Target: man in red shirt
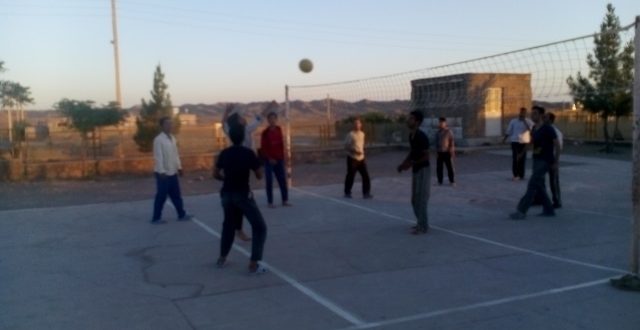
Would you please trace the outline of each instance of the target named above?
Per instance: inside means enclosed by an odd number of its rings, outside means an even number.
[[[288,189],[285,175],[284,156],[284,142],[282,130],[277,124],[278,115],[274,112],[270,112],[267,116],[269,126],[262,132],[260,154],[264,161],[266,181],[266,190],[269,208],[274,208],[273,199],[273,178],[272,174],[274,174],[279,185],[281,194],[282,206],[291,206],[288,201]]]

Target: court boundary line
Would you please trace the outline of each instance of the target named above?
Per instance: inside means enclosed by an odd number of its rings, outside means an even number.
[[[349,311],[333,302],[329,299],[320,294],[296,280],[291,276],[266,262],[261,261],[259,262],[269,269],[268,270],[305,295],[314,301],[353,325],[358,327],[369,323],[362,320]],[[194,217],[192,221],[207,232],[220,240],[222,235],[201,221]],[[234,243],[232,248],[246,257],[250,257],[250,252],[246,249],[241,247]]]
[[[503,298],[486,301],[458,307],[449,308],[402,317],[382,321],[372,322],[341,329],[343,330],[360,329],[367,329],[409,322],[413,321],[422,320],[445,315],[473,310],[487,307],[491,307],[530,299],[573,291],[580,289],[597,286],[608,282],[611,278],[605,278],[598,280],[580,283],[573,285],[550,289],[542,291]]]
[[[627,271],[621,269],[599,265],[581,261],[552,255],[534,250],[523,248],[517,246],[499,242],[473,235],[459,232],[439,226],[430,225],[430,228],[444,232],[453,235],[504,248],[557,261],[586,267],[590,268],[618,273],[627,273]],[[367,212],[408,223],[414,224],[416,222],[389,213],[378,211],[374,209],[323,195],[314,192],[308,191],[295,187],[291,187],[291,189],[299,192],[305,194],[332,201],[336,203],[341,204],[362,210]]]
[[[587,214],[592,215],[597,215],[605,217],[618,219],[625,220],[629,220],[632,215],[626,216],[604,213],[596,211],[588,210],[584,210],[573,208],[563,208],[563,209],[574,212]],[[511,199],[503,197],[492,197],[493,199],[500,200],[516,204],[518,203],[519,198]],[[486,195],[479,193],[461,190],[458,190],[459,193],[475,196],[486,197]]]
[[[605,213],[589,210],[585,210],[573,208],[569,208],[563,207],[564,211],[565,210],[592,215],[597,215],[610,218],[614,218],[624,220],[630,220],[631,214],[629,216],[625,216]],[[466,194],[474,196],[486,197],[486,195],[480,193],[468,191],[458,188],[457,191],[459,193]],[[512,203],[517,204],[520,198],[511,199],[504,197],[501,196],[497,197],[491,197],[495,199]],[[489,171],[487,172],[482,172],[482,174],[488,174],[501,177],[505,177],[503,171]],[[470,173],[466,174],[461,174],[456,176],[465,177],[471,177],[479,173]],[[378,179],[390,179],[396,181],[402,179],[395,177],[384,177]]]
[[[353,325],[344,329],[366,329],[430,318],[443,315],[518,301],[595,286],[607,282],[609,278],[527,294],[492,300],[459,307],[456,307],[418,314],[377,322],[368,322],[364,321],[320,294],[309,288],[282,271],[266,263],[262,262],[271,272],[305,295]],[[626,270],[608,267],[555,256],[544,253],[494,241],[476,236],[458,232],[437,226],[431,226],[431,228],[454,235],[534,255],[554,260],[602,270],[626,274]],[[332,201],[336,203],[348,206],[385,217],[402,221],[408,223],[414,223],[414,221],[381,211],[317,193],[294,187],[289,188],[301,193]],[[40,208],[1,210],[0,212],[31,211],[35,210],[86,207],[102,205],[118,204],[123,202],[103,202],[90,204],[55,206]],[[220,239],[220,234],[194,217],[193,222],[215,237]],[[250,254],[246,249],[234,244],[233,249],[249,258]],[[148,200],[130,201],[133,202],[140,202]]]

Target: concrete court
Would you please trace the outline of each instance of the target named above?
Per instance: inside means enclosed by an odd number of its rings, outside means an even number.
[[[342,185],[293,188],[291,194],[292,208],[267,209],[263,190],[255,193],[269,227],[265,258],[271,272],[260,276],[246,275],[248,243],[238,243],[227,268],[215,269],[222,215],[217,194],[186,197],[186,206],[198,219],[187,223],[177,223],[171,206],[164,208],[168,225],[152,226],[148,224],[151,200],[64,207],[0,211],[0,329],[437,329],[640,329],[640,293],[620,291],[608,285],[608,279],[625,273],[629,262],[631,200],[630,195],[631,166],[629,162],[565,156],[561,167],[564,207],[554,219],[535,217],[541,208],[532,208],[526,221],[512,221],[507,218],[526,188],[526,182],[511,182],[507,171],[457,175],[458,187],[433,186],[429,212],[432,231],[422,237],[407,234],[414,218],[409,204],[410,173],[373,180],[373,200],[341,198]],[[361,186],[356,181],[354,197]]]

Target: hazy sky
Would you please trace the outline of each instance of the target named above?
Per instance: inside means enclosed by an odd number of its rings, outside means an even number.
[[[284,100],[284,84],[314,84],[370,77],[430,67],[598,32],[608,1],[586,0],[439,0],[324,0],[320,1],[262,0],[117,0],[123,102],[126,107],[138,104],[141,98],[148,99],[155,65],[162,65],[174,104],[259,101],[273,99]],[[110,0],[0,0],[0,59],[8,70],[0,78],[17,81],[30,87],[36,102],[31,109],[47,109],[62,98],[93,100],[101,104],[115,99],[113,50]],[[612,1],[623,26],[631,23],[640,12],[640,1],[636,0]],[[311,74],[302,74],[297,67],[297,62],[304,57],[310,58],[316,66]]]

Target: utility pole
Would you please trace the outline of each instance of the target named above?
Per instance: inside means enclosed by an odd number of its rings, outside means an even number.
[[[330,94],[327,94],[326,103],[327,122],[331,122],[331,101]]]
[[[8,121],[9,139],[9,142],[12,143],[13,141],[13,124],[12,111],[10,107],[7,107],[7,111],[8,111],[7,115]]]
[[[116,97],[116,102],[118,103],[118,107],[122,109],[122,100],[120,82],[120,76],[119,53],[118,33],[117,29],[116,8],[116,0],[111,0],[112,20],[113,38],[112,42],[114,50],[115,70]]]
[[[631,268],[631,272],[637,276],[640,271],[640,172],[640,81],[640,77],[637,76],[640,69],[640,16],[636,16],[635,33],[634,39],[635,45],[635,74],[633,88],[633,115],[634,121],[633,141],[632,184],[632,235]]]
[[[289,89],[289,85],[285,85],[285,114],[286,124],[285,128],[286,132],[285,139],[286,166],[287,181],[287,185],[290,189],[292,186],[292,162],[291,139],[290,111]]]
[[[120,82],[119,50],[118,31],[117,27],[116,8],[116,0],[111,0],[112,22],[113,38],[112,42],[114,50],[115,74],[116,96],[116,100],[118,109],[122,109],[123,104],[122,100]],[[120,125],[118,125],[119,137],[120,140],[118,145],[117,152],[119,158],[124,158],[123,143],[123,133]]]

